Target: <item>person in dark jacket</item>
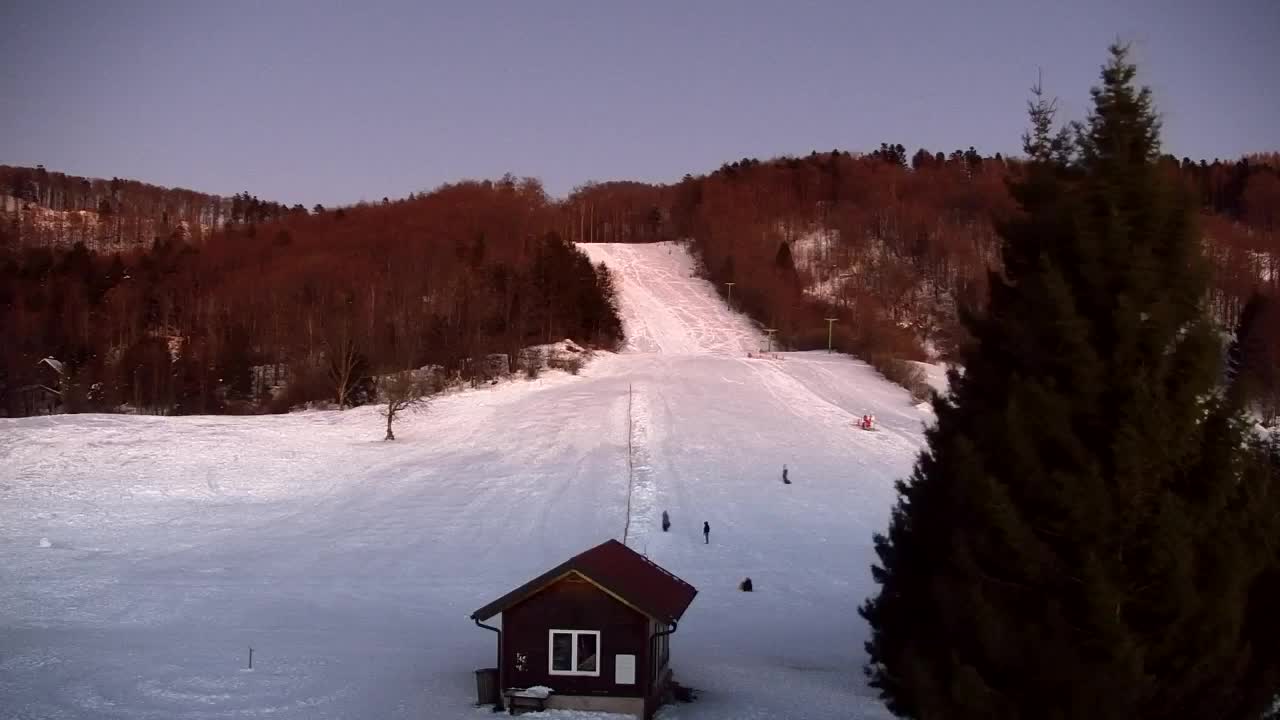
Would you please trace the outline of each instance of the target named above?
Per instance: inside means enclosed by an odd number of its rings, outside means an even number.
[[[784,464],[782,475],[782,480],[784,484],[791,484],[788,478],[788,470],[786,465]]]
[[[704,521],[703,529],[704,539],[705,544],[709,544],[709,537],[710,529],[709,522]]]

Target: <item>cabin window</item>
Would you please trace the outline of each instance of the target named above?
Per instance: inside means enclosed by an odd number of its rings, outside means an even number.
[[[600,676],[599,658],[600,632],[579,630],[551,630],[549,639],[550,675],[577,675]]]

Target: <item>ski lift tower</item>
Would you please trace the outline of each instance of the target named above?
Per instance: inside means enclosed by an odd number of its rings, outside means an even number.
[[[767,352],[772,353],[772,347],[774,334],[777,332],[777,329],[766,328],[764,331],[767,335],[768,341],[768,348]]]

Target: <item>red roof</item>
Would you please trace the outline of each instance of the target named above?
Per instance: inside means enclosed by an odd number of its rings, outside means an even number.
[[[568,560],[473,613],[471,617],[476,620],[486,620],[538,592],[567,572],[577,572],[604,588],[643,613],[664,623],[672,623],[678,620],[693,600],[697,592],[695,588],[616,540],[611,539]]]

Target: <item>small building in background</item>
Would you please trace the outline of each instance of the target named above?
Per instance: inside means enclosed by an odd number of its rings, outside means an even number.
[[[59,391],[42,384],[34,384],[20,387],[15,390],[14,394],[16,405],[16,412],[18,416],[30,416],[54,414],[58,412],[62,405],[62,397]]]
[[[62,362],[52,357],[45,357],[36,364],[37,382],[15,388],[12,392],[9,411],[21,416],[28,416],[53,414],[61,411],[63,404],[63,382],[65,374],[65,368]]]

